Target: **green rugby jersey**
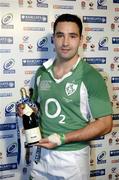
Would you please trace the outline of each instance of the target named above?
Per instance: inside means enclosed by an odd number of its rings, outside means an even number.
[[[112,114],[112,109],[108,94],[106,85],[101,75],[90,65],[86,62],[81,59],[77,63],[68,74],[64,75],[61,79],[54,79],[52,68],[53,68],[53,59],[49,59],[48,61],[43,64],[43,66],[38,69],[36,73],[33,100],[40,103],[41,116],[40,125],[41,129],[42,137],[46,137],[54,133],[65,133],[83,128],[89,123],[91,119],[100,117]],[[56,148],[56,150],[70,151],[71,150],[78,150],[83,148],[87,146],[89,142],[74,142],[62,145]]]

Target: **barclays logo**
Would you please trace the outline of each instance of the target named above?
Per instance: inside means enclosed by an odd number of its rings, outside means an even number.
[[[21,21],[24,22],[47,22],[48,20],[47,15],[35,15],[25,14],[21,14]]]
[[[106,23],[107,20],[105,16],[83,16],[83,22],[86,23]]]
[[[3,88],[15,88],[15,81],[0,81],[0,86],[1,90]]]
[[[0,44],[13,44],[13,37],[0,37]]]

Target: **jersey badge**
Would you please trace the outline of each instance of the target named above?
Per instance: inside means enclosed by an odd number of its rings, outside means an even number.
[[[77,89],[78,85],[73,83],[67,83],[65,87],[65,91],[68,96],[72,95]]]

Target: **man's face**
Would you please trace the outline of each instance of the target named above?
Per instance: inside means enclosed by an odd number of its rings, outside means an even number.
[[[71,60],[76,57],[77,59],[78,55],[78,49],[80,45],[81,41],[81,38],[79,33],[79,29],[76,23],[72,22],[59,22],[56,27],[55,33],[54,36],[54,40],[55,48],[57,55],[58,58],[62,61],[67,61]]]

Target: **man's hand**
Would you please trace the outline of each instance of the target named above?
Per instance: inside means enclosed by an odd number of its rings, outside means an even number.
[[[50,142],[48,138],[44,138],[40,140],[39,143],[34,144],[37,146],[40,146],[48,149],[52,149],[58,146],[56,145],[58,144]]]

